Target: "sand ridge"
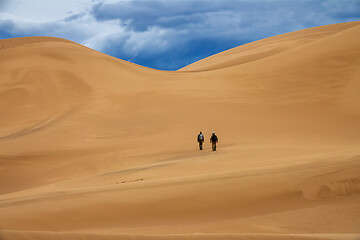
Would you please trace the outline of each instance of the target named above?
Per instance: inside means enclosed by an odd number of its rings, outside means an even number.
[[[0,40],[0,239],[360,239],[359,173],[360,165],[360,111],[359,106],[360,22],[350,22],[302,30],[258,41],[223,52],[173,72],[154,70],[111,57],[64,39],[41,37]],[[218,151],[213,153],[208,140],[213,130],[219,137]],[[200,130],[205,134],[204,150],[200,152],[195,139]]]

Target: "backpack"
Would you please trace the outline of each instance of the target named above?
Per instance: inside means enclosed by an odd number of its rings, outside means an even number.
[[[217,136],[215,135],[214,134],[211,138],[213,142],[217,142],[218,140]]]
[[[204,140],[204,138],[203,134],[199,134],[198,136],[198,140]]]

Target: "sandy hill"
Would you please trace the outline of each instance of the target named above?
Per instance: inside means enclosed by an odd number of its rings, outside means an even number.
[[[195,63],[175,72],[153,70],[111,57],[64,39],[40,37],[0,40],[0,239],[272,239],[360,239],[360,96],[360,22],[351,22],[308,29],[265,39],[223,52]],[[210,152],[209,137],[214,130],[219,138],[218,152]],[[205,150],[199,152],[196,139],[199,130],[205,134]]]

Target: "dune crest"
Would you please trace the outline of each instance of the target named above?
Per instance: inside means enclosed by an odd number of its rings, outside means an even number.
[[[0,40],[0,239],[272,239],[358,239],[360,235],[359,223],[360,217],[360,110],[359,106],[360,22],[351,22],[302,30],[250,43],[215,55],[173,72],[154,70],[111,57],[64,39],[41,37]],[[210,151],[209,137],[214,130],[219,138],[218,152]],[[204,150],[199,152],[196,139],[199,130],[205,134]]]

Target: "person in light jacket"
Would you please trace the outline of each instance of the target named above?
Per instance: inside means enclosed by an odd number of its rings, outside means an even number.
[[[203,148],[204,136],[202,133],[203,132],[200,132],[197,138],[197,143],[198,141],[200,150],[204,149]]]

